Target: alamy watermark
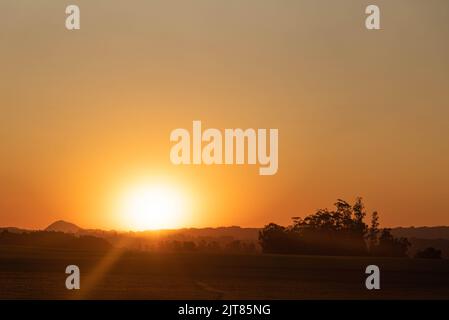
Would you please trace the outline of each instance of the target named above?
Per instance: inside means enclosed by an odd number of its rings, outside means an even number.
[[[366,29],[371,30],[380,30],[380,8],[376,5],[368,5],[365,9],[365,14],[369,15],[365,19],[365,25]],[[66,17],[65,24],[67,30],[80,30],[80,10],[79,6],[75,5],[68,5],[65,10],[65,12],[68,16]]]
[[[209,128],[203,131],[201,121],[193,121],[192,128],[192,134],[186,129],[182,128],[178,128],[172,131],[170,135],[170,141],[177,143],[172,146],[170,153],[171,162],[176,165],[184,164],[185,165],[193,164],[197,165],[201,164],[210,165],[214,164],[218,165],[225,164],[248,164],[252,165],[259,164],[259,175],[273,175],[277,173],[278,167],[278,129],[230,129],[224,129],[224,132],[214,128]]]

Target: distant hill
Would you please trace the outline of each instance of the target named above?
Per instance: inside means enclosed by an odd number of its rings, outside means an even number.
[[[398,227],[391,230],[392,234],[397,237],[415,238],[424,239],[449,239],[449,226],[437,226],[435,227]]]
[[[168,230],[163,230],[156,233],[175,238],[232,238],[238,240],[252,240],[257,241],[258,239],[259,228],[242,228],[238,226],[229,226],[231,227],[203,228],[187,228]],[[144,231],[139,234],[146,235],[150,235],[155,231]]]
[[[261,228],[244,228],[236,226],[231,226],[229,227],[205,228],[188,228],[173,230],[165,230],[161,232],[163,234],[175,236],[180,235],[196,237],[230,237],[241,240],[258,240],[258,234]],[[439,226],[437,227],[402,227],[392,228],[391,232],[394,236],[401,237],[423,239],[445,239],[449,240],[449,226]],[[144,231],[140,234],[150,233],[153,231]]]
[[[242,240],[258,240],[258,233],[261,228],[244,228],[237,226],[229,226],[231,227],[201,228],[187,228],[156,231],[147,231],[133,232],[133,234],[146,236],[147,235],[156,234],[174,237],[206,237],[219,238],[226,237]],[[397,237],[415,238],[422,239],[445,239],[449,240],[449,226],[439,226],[435,227],[397,227],[391,229],[392,234]],[[44,231],[53,231],[77,234],[99,235],[109,233],[109,231],[84,229],[71,222],[60,220],[49,225]],[[26,230],[14,228],[6,228],[11,232],[22,232]]]
[[[59,220],[49,225],[44,231],[52,231],[82,235],[104,236],[110,234],[133,234],[137,236],[149,236],[153,235],[162,236],[160,235],[167,236],[174,238],[198,238],[196,237],[205,238],[230,238],[242,240],[257,240],[258,236],[259,228],[242,228],[238,226],[222,227],[213,228],[209,227],[205,228],[192,228],[172,229],[160,230],[156,231],[152,230],[142,231],[119,232],[96,229],[84,229],[73,223],[61,220]]]
[[[394,236],[399,237],[403,237],[408,238],[412,245],[409,252],[412,257],[417,251],[427,249],[425,248],[432,247],[438,249],[442,251],[443,257],[449,258],[449,226],[437,226],[435,227],[403,227],[393,228],[391,232]]]
[[[83,230],[83,229],[76,225],[72,223],[61,220],[60,220],[50,224],[46,229],[45,227],[44,231],[52,231],[59,232],[76,234]]]

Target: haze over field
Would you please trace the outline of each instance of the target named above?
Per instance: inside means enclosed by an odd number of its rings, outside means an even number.
[[[13,234],[30,234],[43,232],[51,232],[68,234],[77,237],[92,237],[106,240],[105,244],[95,240],[91,247],[101,247],[116,246],[120,248],[137,251],[160,252],[197,252],[220,253],[249,254],[262,254],[259,235],[263,228],[243,228],[236,226],[212,228],[187,228],[167,230],[150,230],[135,232],[118,232],[113,230],[87,229],[82,228],[75,224],[61,220],[53,222],[43,230],[27,230],[14,227],[0,227],[0,239],[0,245],[11,244],[30,246],[37,248],[41,246],[53,248],[57,246],[64,250],[64,243],[59,241],[58,245],[54,240],[40,240],[37,234],[35,240],[24,241],[19,238],[6,240],[1,237],[1,232],[6,231]],[[391,229],[392,235],[396,237],[405,237],[410,241],[411,245],[407,252],[408,257],[414,257],[416,253],[430,247],[440,250],[442,258],[449,258],[449,226],[442,227],[414,227],[408,228],[400,227]]]

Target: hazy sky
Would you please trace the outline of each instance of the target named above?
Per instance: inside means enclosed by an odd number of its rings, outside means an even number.
[[[337,197],[352,201],[357,195],[364,198],[369,211],[378,210],[383,226],[449,225],[449,4],[448,0],[344,1],[289,0],[55,1],[1,0],[0,8],[0,225],[42,228],[57,219],[69,220],[84,227],[125,228],[117,214],[116,199],[134,185],[144,181],[161,181],[177,186],[191,201],[191,212],[185,214],[181,225],[198,227],[227,225],[260,226],[270,222],[287,224],[292,216],[303,216],[318,208],[331,206]],[[258,176],[258,166],[175,166],[170,163],[170,131],[176,128],[191,128],[192,120],[200,120],[206,128],[279,128],[279,170],[275,176]],[[374,3],[381,7],[381,31],[365,30],[365,6]],[[65,6],[76,3],[81,8],[81,31],[65,30]]]

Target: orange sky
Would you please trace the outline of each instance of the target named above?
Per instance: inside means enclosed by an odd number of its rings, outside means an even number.
[[[369,210],[379,210],[383,226],[449,225],[449,27],[449,5],[448,1],[375,1],[381,8],[381,31],[367,31],[364,27],[364,8],[370,1],[276,1],[272,0],[226,1],[187,0],[161,1],[76,1],[81,9],[81,31],[67,31],[64,26],[65,5],[54,1],[7,1],[0,2],[0,111],[0,226],[42,228],[60,218],[86,227],[126,229],[117,215],[116,199],[139,181],[167,181],[183,190],[192,202],[191,209],[183,218],[182,225],[199,227],[228,225],[261,226],[269,222],[289,223],[290,217],[312,213],[316,208],[331,207],[336,198],[352,200],[359,195],[364,197]],[[192,120],[200,120],[207,128],[279,128],[279,170],[275,176],[258,176],[258,166],[175,166],[170,163],[170,131],[176,128],[191,128]]]

